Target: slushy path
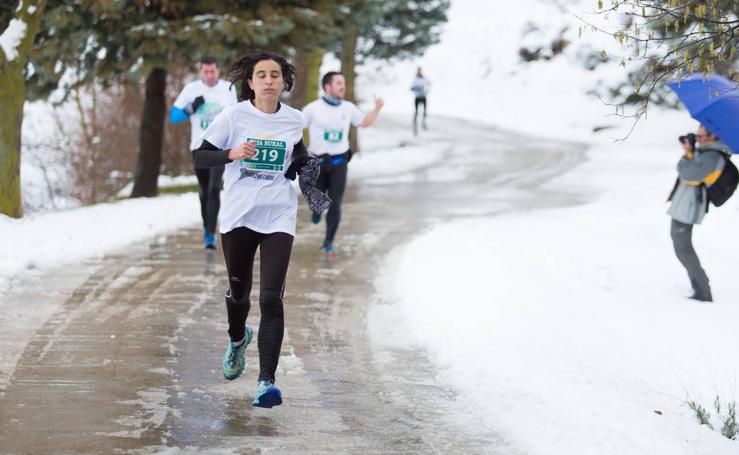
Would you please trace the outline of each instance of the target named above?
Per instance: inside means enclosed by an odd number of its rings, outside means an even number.
[[[72,453],[156,453],[170,448],[171,453],[220,453],[516,453],[500,436],[477,427],[455,403],[455,392],[438,383],[426,353],[418,348],[384,351],[371,342],[366,316],[370,306],[384,304],[374,285],[386,254],[436,222],[465,217],[577,203],[576,195],[539,188],[545,182],[583,161],[583,147],[526,137],[462,121],[435,118],[429,122],[436,129],[415,142],[444,146],[439,159],[421,169],[378,178],[351,179],[344,205],[344,217],[337,241],[339,258],[327,263],[318,252],[325,226],[310,226],[303,202],[285,298],[286,336],[277,376],[286,404],[270,411],[250,407],[255,386],[257,357],[256,342],[247,349],[248,368],[238,381],[225,382],[219,369],[226,342],[225,306],[222,295],[226,287],[225,270],[220,252],[207,255],[200,246],[201,231],[195,227],[123,253],[84,264],[85,270],[94,270],[42,327],[26,347],[0,402],[0,452],[17,454]],[[377,133],[395,136],[409,128],[402,119],[387,117],[377,124]],[[258,292],[252,292],[251,325],[258,327]],[[38,294],[13,295],[20,305],[32,305]],[[65,272],[79,277],[80,269],[73,267],[54,272],[54,280],[63,280]],[[438,248],[453,248],[453,239]],[[460,371],[460,382],[468,380]]]

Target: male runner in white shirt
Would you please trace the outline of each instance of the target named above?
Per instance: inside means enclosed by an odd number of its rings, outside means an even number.
[[[219,79],[220,71],[217,61],[210,57],[204,57],[201,61],[199,72],[200,79],[187,84],[177,98],[170,113],[170,120],[174,125],[189,118],[191,123],[191,137],[190,150],[195,150],[200,144],[201,136],[216,116],[225,107],[238,103],[236,89],[231,87],[230,83]],[[199,192],[204,231],[204,243],[206,249],[215,249],[216,245],[215,235],[220,205],[220,192],[224,166],[219,166],[206,169],[195,169],[199,185]]]
[[[352,155],[348,139],[350,124],[359,127],[368,128],[375,122],[385,102],[380,98],[375,99],[375,108],[365,115],[353,102],[343,100],[346,90],[345,76],[337,72],[329,72],[322,78],[322,86],[325,94],[322,98],[310,103],[303,109],[304,125],[309,131],[309,152],[321,160],[321,172],[317,185],[318,189],[327,193],[333,203],[327,214],[327,227],[322,249],[326,257],[333,257],[337,254],[332,244],[341,219],[341,203],[347,180],[347,165]],[[313,213],[312,220],[317,225],[320,221],[320,214]]]

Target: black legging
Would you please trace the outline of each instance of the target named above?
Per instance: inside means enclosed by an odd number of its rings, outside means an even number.
[[[229,327],[228,332],[231,340],[235,342],[243,340],[245,335],[245,324],[250,308],[249,297],[252,285],[253,265],[257,247],[260,249],[260,290],[259,303],[261,314],[258,337],[258,346],[260,362],[259,380],[274,380],[284,333],[283,293],[294,236],[282,232],[263,234],[244,227],[239,227],[221,236],[222,246],[229,277],[229,290],[226,297]]]
[[[198,181],[201,210],[201,214],[205,230],[211,233],[215,233],[220,205],[220,194],[222,177],[224,172],[224,165],[213,167],[200,169],[196,168],[195,171]]]
[[[322,166],[320,175],[316,185],[317,189],[323,192],[328,191],[328,195],[333,202],[328,211],[327,218],[327,227],[324,245],[328,245],[332,243],[339,226],[341,218],[341,205],[346,185],[348,169],[347,162],[345,161],[341,163],[333,165],[325,162]],[[330,158],[325,159],[330,160]]]
[[[419,105],[420,104],[424,105],[423,106],[423,115],[424,119],[426,117],[427,107],[427,100],[425,96],[422,97],[417,97],[416,96],[414,105],[415,103],[414,122],[418,115]]]

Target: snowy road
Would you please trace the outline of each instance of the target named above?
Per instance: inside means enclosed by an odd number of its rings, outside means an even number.
[[[363,171],[365,158],[360,155],[352,162],[342,224],[338,240],[339,258],[329,263],[317,254],[324,228],[310,225],[303,205],[288,281],[286,299],[286,336],[277,376],[286,404],[272,410],[256,410],[249,406],[256,381],[256,346],[247,349],[248,368],[239,381],[224,381],[219,368],[226,341],[224,304],[225,268],[220,254],[208,256],[199,247],[200,230],[194,227],[150,244],[132,247],[129,252],[54,272],[52,283],[93,271],[28,342],[0,400],[0,452],[5,453],[236,453],[516,453],[505,440],[474,425],[459,425],[467,412],[456,404],[454,393],[439,383],[424,351],[417,348],[380,348],[368,331],[367,312],[374,305],[384,305],[374,282],[387,252],[437,223],[460,217],[488,216],[507,211],[567,205],[579,202],[579,195],[540,189],[548,180],[572,168],[584,159],[584,147],[527,137],[462,121],[435,118],[430,123],[436,130],[390,154],[376,144],[362,154],[386,154],[387,171],[380,177]],[[388,138],[389,149],[407,128],[398,118],[387,117],[378,123],[375,135]],[[34,293],[20,291],[7,297],[28,304],[53,297],[53,288]],[[424,167],[410,166],[402,155],[405,147],[413,157],[423,155]],[[255,304],[249,323],[257,326],[259,308]],[[454,248],[454,238],[438,248]]]

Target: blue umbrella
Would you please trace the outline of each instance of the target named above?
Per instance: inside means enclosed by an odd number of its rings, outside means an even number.
[[[668,83],[669,87],[675,92],[693,117],[716,135],[731,148],[734,153],[739,153],[739,89],[738,84],[718,75],[712,75],[706,78],[701,74],[694,74],[684,79]]]

